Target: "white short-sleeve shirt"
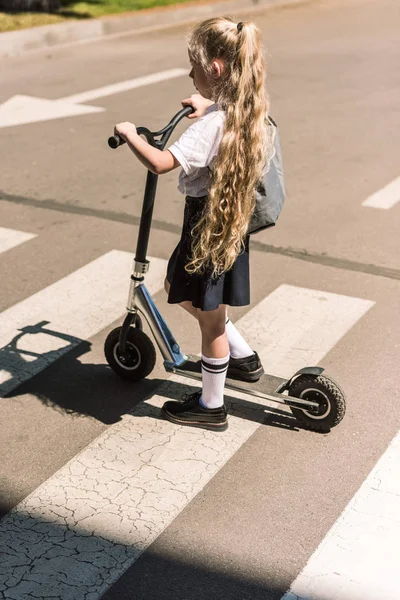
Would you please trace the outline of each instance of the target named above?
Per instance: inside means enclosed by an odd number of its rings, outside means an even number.
[[[225,112],[218,109],[218,105],[214,104],[207,108],[205,114],[186,130],[178,140],[168,148],[179,162],[182,168],[179,178],[178,190],[184,194],[195,197],[207,196],[210,185],[210,172],[208,168],[216,157],[222,137],[225,120]]]

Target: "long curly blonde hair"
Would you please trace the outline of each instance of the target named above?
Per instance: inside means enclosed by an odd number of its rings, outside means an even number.
[[[198,25],[192,32],[188,41],[189,55],[193,63],[200,65],[207,77],[212,91],[212,98],[225,113],[226,117],[222,139],[213,167],[211,185],[202,216],[192,231],[192,253],[186,267],[187,273],[204,273],[207,269],[214,278],[229,270],[243,249],[249,223],[255,204],[255,191],[273,147],[272,133],[266,122],[269,109],[269,101],[265,85],[266,70],[260,33],[254,22],[246,22],[240,27],[230,18],[210,18]],[[219,78],[212,77],[211,64],[217,58],[223,60],[224,68]]]

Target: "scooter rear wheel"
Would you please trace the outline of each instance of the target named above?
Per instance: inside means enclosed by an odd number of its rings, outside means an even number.
[[[324,375],[313,377],[309,375],[301,375],[293,382],[288,391],[290,396],[312,401],[318,403],[318,408],[302,409],[291,407],[292,414],[304,425],[310,430],[322,432],[328,432],[334,427],[340,423],[344,416],[346,407],[344,394],[337,384],[331,379]]]
[[[126,345],[126,352],[123,356],[119,349],[119,340],[121,327],[117,327],[109,333],[106,339],[104,347],[104,351],[106,359],[109,365],[118,376],[125,380],[137,381],[146,377],[152,372],[156,362],[156,353],[154,345],[148,336],[140,329],[136,327],[130,327]]]

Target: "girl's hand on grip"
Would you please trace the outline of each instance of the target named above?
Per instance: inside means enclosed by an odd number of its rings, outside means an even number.
[[[188,98],[181,101],[182,106],[191,106],[194,108],[194,112],[186,116],[191,119],[203,116],[207,108],[213,104],[213,102],[203,97],[199,94],[193,94]]]
[[[135,134],[137,134],[136,127],[135,125],[129,122],[124,122],[117,124],[114,128],[114,134],[117,134],[121,136],[126,141],[131,135],[131,137]]]

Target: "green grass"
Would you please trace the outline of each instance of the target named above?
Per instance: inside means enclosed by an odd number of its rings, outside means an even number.
[[[0,32],[10,31],[28,28],[43,25],[58,23],[69,19],[86,19],[99,17],[105,15],[116,14],[150,8],[187,2],[190,0],[89,0],[86,2],[75,2],[72,0],[61,0],[62,7],[55,13],[51,14],[38,12],[22,13],[24,12],[8,13],[0,12]]]

